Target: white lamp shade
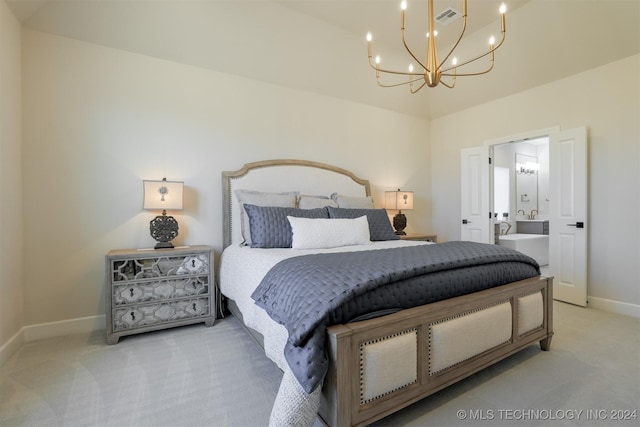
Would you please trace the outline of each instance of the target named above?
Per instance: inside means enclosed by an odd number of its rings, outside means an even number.
[[[144,196],[143,209],[150,210],[183,210],[183,182],[161,180],[157,181],[147,180],[143,180]]]
[[[409,191],[399,191],[389,191],[385,192],[385,208],[389,210],[413,210],[413,192]]]

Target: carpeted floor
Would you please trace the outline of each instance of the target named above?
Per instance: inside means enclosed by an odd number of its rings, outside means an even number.
[[[122,338],[117,345],[107,346],[104,331],[86,335],[74,335],[28,343],[0,369],[0,426],[253,426],[267,423],[282,373],[261,352],[260,348],[234,317],[217,321],[213,327],[207,328],[202,324]]]
[[[0,426],[232,426],[266,426],[282,373],[263,354],[258,346],[234,317],[218,320],[212,328],[197,325],[123,338],[118,345],[107,346],[104,331],[29,342],[0,369]],[[496,365],[378,422],[376,426],[449,426],[494,425],[546,426],[639,425],[640,414],[640,320],[560,303],[554,303],[554,336],[550,352],[541,352],[538,346],[532,346]]]

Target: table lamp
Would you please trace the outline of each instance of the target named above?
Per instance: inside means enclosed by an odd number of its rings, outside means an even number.
[[[165,215],[167,210],[183,210],[183,182],[173,181],[168,181],[164,177],[162,181],[146,180],[143,181],[144,196],[143,209],[148,210],[162,210],[162,214],[155,217],[150,223],[150,235],[158,242],[155,246],[155,249],[165,249],[174,247],[171,241],[178,236],[178,224],[174,217]]]
[[[385,209],[390,210],[398,210],[398,214],[393,217],[393,225],[396,235],[407,235],[404,231],[407,224],[406,216],[402,212],[402,210],[413,210],[413,191],[402,191],[399,189],[396,191],[385,191]]]

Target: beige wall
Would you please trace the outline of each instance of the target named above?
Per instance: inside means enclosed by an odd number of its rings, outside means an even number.
[[[185,210],[177,216],[181,229],[176,244],[209,244],[221,250],[221,171],[240,168],[246,162],[272,158],[309,159],[341,166],[371,181],[375,201],[383,201],[383,191],[400,187],[416,191],[416,210],[407,213],[410,227],[417,231],[430,231],[429,121],[359,104],[262,83],[238,77],[24,29],[23,35],[24,123],[23,151],[25,220],[24,233],[26,258],[37,263],[25,269],[25,321],[27,325],[104,314],[103,263],[105,253],[113,248],[150,247],[155,243],[148,234],[148,221],[157,214],[142,211],[142,179],[183,179],[186,187]]]
[[[21,127],[21,29],[19,23],[4,1],[0,1],[0,349],[18,332],[23,325],[22,249]],[[0,350],[0,365],[4,355],[9,353]]]
[[[460,239],[460,148],[482,146],[484,141],[555,126],[565,129],[587,126],[589,142],[589,237],[588,296],[630,304],[640,305],[640,288],[638,282],[640,275],[640,226],[638,221],[640,184],[640,56],[636,55],[626,59],[499,100],[431,121],[431,146],[432,170],[433,228],[444,240]]]

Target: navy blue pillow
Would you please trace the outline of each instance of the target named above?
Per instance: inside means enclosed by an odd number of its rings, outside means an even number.
[[[306,218],[329,218],[328,212],[326,208],[311,209],[302,209],[287,207],[267,207],[248,204],[244,204],[244,208],[249,218],[249,222],[251,241],[251,247],[256,248],[291,248],[292,244],[292,230],[289,222],[287,216]]]
[[[330,218],[344,218],[351,219],[360,217],[366,214],[369,225],[370,235],[370,241],[376,241],[397,240],[401,238],[394,233],[393,229],[389,220],[386,210],[382,209],[358,209],[336,208],[329,206],[327,208]]]

